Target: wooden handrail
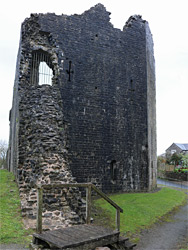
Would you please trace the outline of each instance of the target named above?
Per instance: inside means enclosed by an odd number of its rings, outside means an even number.
[[[84,188],[89,187],[87,186],[93,184],[91,183],[64,183],[60,184],[48,184],[36,185],[36,187],[49,188],[64,187],[86,187]]]
[[[65,188],[72,187],[82,187],[86,188],[86,223],[89,224],[90,224],[91,211],[91,189],[92,189],[99,195],[104,199],[111,205],[116,209],[116,227],[119,232],[120,228],[120,213],[123,213],[123,209],[120,207],[105,194],[97,188],[94,184],[90,183],[65,183],[61,184],[52,184],[36,185],[37,191],[37,225],[36,230],[37,228],[37,233],[42,233],[42,216],[43,196],[43,189],[54,188],[58,188],[56,187],[62,188],[67,187]]]
[[[119,210],[120,210],[121,213],[123,213],[123,209],[120,207],[113,201],[105,194],[101,191],[93,184],[91,184],[92,187],[95,192],[96,190],[96,194],[97,193],[109,203],[115,208]]]

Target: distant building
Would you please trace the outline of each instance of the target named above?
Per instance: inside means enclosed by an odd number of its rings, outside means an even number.
[[[169,155],[173,155],[174,153],[178,154],[182,153],[184,154],[188,154],[188,144],[173,143],[170,147],[166,149],[166,156]]]

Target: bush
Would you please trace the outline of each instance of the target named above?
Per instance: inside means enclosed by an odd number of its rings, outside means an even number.
[[[174,172],[179,173],[184,173],[188,172],[188,167],[183,167],[179,168],[176,168],[174,171]]]

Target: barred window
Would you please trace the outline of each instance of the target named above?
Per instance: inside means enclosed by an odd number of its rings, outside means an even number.
[[[41,50],[37,50],[39,51],[34,51],[32,57],[31,71],[31,75],[30,80],[31,84],[37,85],[41,85],[45,84],[52,85],[52,79],[54,75],[53,72],[52,65],[49,54]]]

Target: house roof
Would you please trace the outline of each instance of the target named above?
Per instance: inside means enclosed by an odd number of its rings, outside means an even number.
[[[180,149],[184,151],[188,151],[188,144],[185,144],[175,143]]]

